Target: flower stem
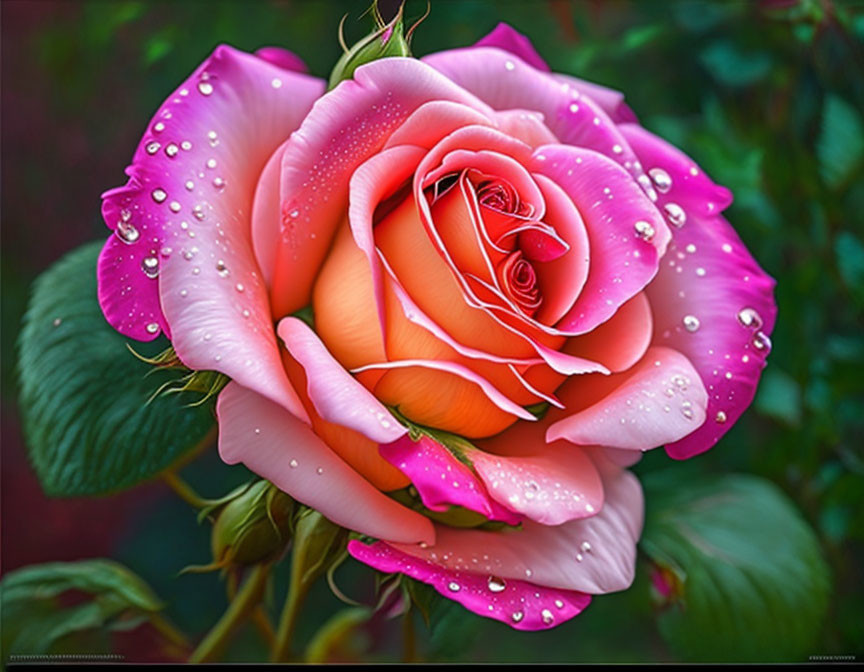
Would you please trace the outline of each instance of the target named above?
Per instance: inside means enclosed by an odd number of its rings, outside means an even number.
[[[207,501],[201,497],[174,471],[167,470],[162,472],[161,477],[178,496],[191,506],[200,509],[207,505]]]
[[[261,564],[253,567],[244,583],[221,618],[205,637],[189,658],[189,662],[196,663],[212,661],[218,657],[230,640],[239,625],[245,621],[259,603],[263,595],[270,569],[270,564]]]
[[[292,580],[276,632],[271,658],[271,662],[289,662],[291,654],[291,644],[297,620],[311,584],[301,581]]]
[[[402,630],[403,638],[403,662],[408,663],[412,663],[417,661],[416,650],[416,640],[414,624],[414,615],[413,610],[409,609],[403,616]]]

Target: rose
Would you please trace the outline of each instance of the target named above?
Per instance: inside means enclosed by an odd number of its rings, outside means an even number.
[[[732,199],[684,154],[641,127],[618,93],[570,77],[552,74],[525,38],[503,24],[474,47],[414,58],[387,58],[368,63],[326,95],[321,81],[298,72],[295,58],[272,48],[252,56],[221,46],[161,106],[139,145],[125,186],[105,193],[103,215],[114,232],[99,259],[99,298],[107,319],[122,333],[146,340],[164,330],[181,360],[191,368],[218,370],[233,379],[218,398],[219,452],[228,463],[240,462],[337,523],[377,541],[351,541],[351,555],[383,571],[407,573],[473,610],[521,629],[549,628],[580,612],[594,595],[628,587],[643,515],[641,486],[625,467],[659,444],[677,459],[708,450],[749,405],[767,353],[775,314],[771,280],[755,263],[721,212]],[[314,326],[292,313],[311,306]]]

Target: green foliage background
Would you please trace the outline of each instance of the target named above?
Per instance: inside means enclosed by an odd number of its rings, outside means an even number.
[[[544,2],[432,0],[431,15],[415,33],[414,54],[473,43],[503,19],[528,35],[553,68],[621,89],[644,125],[678,145],[736,195],[727,215],[760,263],[777,279],[778,320],[772,353],[753,407],[715,449],[680,470],[682,484],[691,468],[703,473],[740,472],[765,477],[791,498],[815,532],[830,565],[833,591],[814,655],[864,654],[864,204],[864,3],[825,0]],[[34,277],[72,247],[107,234],[99,217],[99,192],[123,182],[122,172],[149,117],[165,96],[220,42],[249,50],[277,44],[298,52],[317,76],[326,77],[341,53],[335,33],[342,14],[352,13],[345,27],[349,42],[364,34],[368,24],[355,21],[366,4],[346,1],[212,2],[4,2],[3,11],[2,391],[5,452],[17,394],[13,350]],[[417,646],[427,659],[493,661],[653,661],[677,659],[659,634],[645,571],[630,592],[598,599],[582,616],[552,632],[521,634],[456,608],[440,615],[431,634],[422,628]],[[189,634],[203,633],[224,607],[223,590],[215,576],[175,576],[185,564],[207,562],[207,535],[184,504],[163,498],[131,520],[113,555],[144,577],[169,604],[169,615]],[[218,496],[249,476],[208,454],[183,473],[208,496]],[[307,639],[340,605],[324,586],[317,586],[298,636]],[[367,659],[392,660],[400,656],[393,623],[376,629],[363,642]],[[358,596],[371,578],[366,570],[348,565],[339,574],[342,588]],[[260,659],[259,642],[250,630],[230,650],[232,660]],[[662,451],[654,451],[636,468],[642,477],[670,465]],[[408,19],[424,13],[424,2],[408,1]],[[3,515],[28,516],[4,500]],[[718,648],[734,659],[734,641]],[[277,578],[276,595],[284,593],[284,572]]]

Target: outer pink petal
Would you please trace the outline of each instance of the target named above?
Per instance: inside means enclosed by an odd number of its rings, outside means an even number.
[[[682,226],[673,228],[673,239],[657,277],[647,288],[655,319],[654,342],[672,347],[686,355],[698,372],[708,391],[707,422],[695,432],[666,448],[675,459],[684,459],[710,449],[735,422],[752,401],[770,346],[769,337],[776,319],[776,307],[773,297],[774,280],[759,267],[729,223],[718,212],[730,202],[728,191],[716,185],[684,154],[643,129],[630,125],[622,127],[649,173],[658,167],[665,171],[672,183],[668,190],[660,191],[658,205],[664,209],[675,203],[686,216]]]
[[[252,391],[232,382],[221,392],[217,405],[217,415],[219,419],[219,449],[222,459],[230,464],[240,462],[299,501],[319,511],[333,522],[364,534],[387,539],[399,539],[405,543],[431,543],[434,538],[434,530],[429,520],[399,504],[379,491],[350,467],[316,436],[310,427],[279,406]]]
[[[508,24],[501,22],[488,34],[475,43],[474,47],[496,47],[520,57],[524,61],[539,70],[547,72],[551,69],[538,53],[528,38],[514,29]]]
[[[643,525],[643,496],[638,480],[630,472],[609,470],[602,473],[606,498],[602,510],[593,517],[552,526],[526,521],[520,529],[493,531],[436,526],[436,541],[434,546],[395,543],[395,547],[408,554],[448,569],[532,582],[537,585],[596,594],[619,591],[629,587],[634,577],[637,542]]]
[[[163,316],[157,287],[165,284],[164,268],[176,263],[183,250],[204,249],[216,244],[216,221],[227,236],[224,242],[237,248],[233,253],[243,257],[248,251],[248,218],[257,177],[271,153],[299,123],[325,86],[320,80],[283,70],[260,59],[221,45],[164,103],[150,123],[127,171],[129,183],[104,193],[102,211],[106,224],[117,234],[108,240],[99,261],[99,300],[108,321],[123,334],[141,340],[152,340],[162,330],[177,331],[170,315]],[[217,262],[216,251],[206,250],[203,255],[209,267]],[[204,368],[213,368],[210,360]]]
[[[683,354],[665,347],[652,347],[646,353],[641,362],[626,372],[609,377],[602,384],[616,386],[610,391],[588,390],[588,398],[599,397],[592,405],[552,424],[547,431],[547,441],[563,439],[579,445],[599,445],[622,449],[647,450],[680,439],[694,431],[704,422],[708,395],[697,372]],[[585,387],[589,382],[583,379],[569,381],[557,392],[569,410],[572,391],[579,395],[579,405],[585,404],[585,392],[577,387]]]
[[[312,329],[298,318],[290,317],[280,321],[277,332],[290,353],[304,369],[306,374],[308,395],[317,412],[324,420],[354,430],[379,443],[388,443],[396,440],[407,433],[407,429],[396,421],[387,409],[359,382],[336,361]]]
[[[283,219],[283,235],[280,242],[279,263],[272,294],[275,316],[280,317],[307,304],[315,277],[329,247],[332,237],[344,215],[350,177],[358,166],[381,149],[389,137],[414,110],[429,101],[446,100],[463,104],[488,114],[488,107],[429,66],[410,58],[388,58],[372,62],[357,69],[352,80],[346,80],[318,101],[297,132],[292,136],[283,155],[281,192]]]
[[[505,23],[500,23],[493,31],[473,45],[476,46],[496,47],[520,57],[525,62],[541,71],[548,72],[550,68],[536,51],[529,39]],[[571,76],[554,74],[555,78],[567,83],[581,93],[589,96],[616,122],[624,122],[637,121],[630,108],[623,102],[624,95],[619,92],[601,85],[585,81]]]
[[[492,499],[483,484],[467,466],[457,460],[443,445],[423,435],[417,442],[406,435],[394,442],[379,446],[379,452],[383,457],[410,478],[426,507],[434,511],[447,511],[451,505],[460,506],[481,514],[492,520],[500,520],[512,525],[518,524],[521,518]]]
[[[599,105],[570,85],[534,68],[517,56],[497,48],[487,47],[471,47],[432,54],[421,59],[497,110],[533,110],[542,113],[546,125],[562,143],[588,148],[604,154],[617,162],[638,178],[643,175],[635,155],[614,123]]]
[[[432,563],[417,559],[382,542],[367,545],[357,540],[351,540],[347,549],[354,558],[383,572],[392,573],[399,572],[431,585],[442,595],[459,603],[476,614],[501,621],[518,630],[540,630],[552,628],[565,622],[582,612],[590,602],[590,595],[578,592],[552,589],[517,580],[504,580],[493,576],[446,569]]]
[[[268,46],[257,49],[255,55],[262,59],[271,63],[285,70],[303,73],[308,73],[308,68],[303,60],[298,56],[292,52],[280,47]]]
[[[671,237],[669,229],[659,212],[631,176],[610,160],[594,152],[573,147],[551,145],[535,149],[532,169],[547,176],[563,188],[576,206],[584,221],[590,243],[591,264],[587,280],[581,294],[573,306],[557,325],[561,331],[577,334],[588,332],[611,317],[619,307],[647,285],[657,272],[660,259]]]

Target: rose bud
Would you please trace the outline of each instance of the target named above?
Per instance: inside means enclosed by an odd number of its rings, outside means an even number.
[[[220,508],[211,533],[211,545],[214,561],[217,565],[224,566],[230,565],[239,566],[249,565],[273,559],[282,554],[291,538],[291,520],[294,509],[294,501],[266,480],[260,480],[251,485]]]

